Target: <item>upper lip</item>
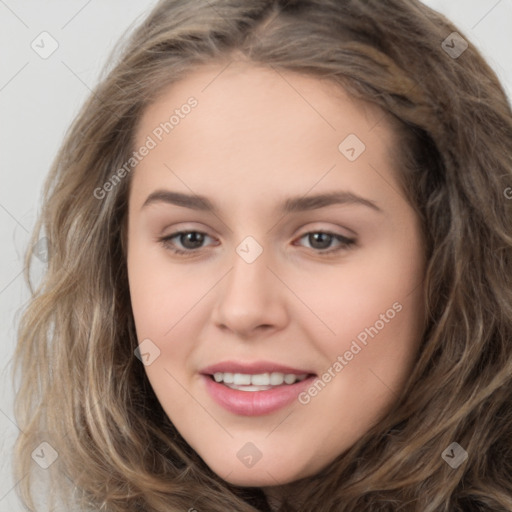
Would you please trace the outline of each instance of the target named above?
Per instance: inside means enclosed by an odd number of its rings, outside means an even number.
[[[225,361],[203,368],[200,372],[201,374],[212,375],[215,373],[227,373],[258,374],[277,372],[285,374],[292,374],[299,375],[308,374],[313,374],[315,373],[305,369],[294,368],[274,362],[264,361],[241,362],[231,361]]]

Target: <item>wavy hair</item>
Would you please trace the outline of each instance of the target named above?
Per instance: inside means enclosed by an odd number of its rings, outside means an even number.
[[[302,480],[302,512],[455,512],[512,511],[512,194],[512,120],[511,105],[495,73],[472,44],[459,56],[449,52],[455,45],[453,31],[468,39],[445,17],[416,0],[161,0],[111,57],[100,81],[69,129],[44,186],[42,208],[30,242],[35,245],[43,231],[48,241],[48,266],[36,289],[31,282],[32,251],[26,251],[26,277],[32,296],[19,322],[14,374],[18,377],[15,415],[22,432],[17,440],[15,472],[19,495],[29,510],[38,510],[32,491],[39,474],[48,475],[56,487],[49,495],[86,509],[108,512],[166,512],[192,510],[200,512],[250,512],[270,510],[262,489],[233,486],[216,475],[184,440],[163,411],[133,350],[138,346],[130,300],[126,264],[126,224],[130,174],[100,200],[95,193],[131,156],[137,123],[148,105],[166,88],[203,64],[227,64],[235,59],[333,81],[354,96],[377,105],[393,120],[400,142],[395,149],[396,166],[404,190],[420,219],[427,243],[427,265],[424,288],[427,321],[414,370],[392,410],[347,451],[314,476]],[[42,474],[30,456],[43,440],[59,454],[57,460]],[[454,470],[441,458],[442,451],[456,440],[468,453],[468,461]],[[280,512],[296,510],[284,499]]]

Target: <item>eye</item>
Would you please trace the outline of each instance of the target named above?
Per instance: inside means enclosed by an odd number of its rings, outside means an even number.
[[[197,231],[180,231],[159,239],[164,248],[176,254],[189,255],[200,250],[206,238],[211,238],[206,233]],[[313,231],[304,234],[298,239],[301,240],[307,237],[308,241],[311,245],[311,249],[318,251],[320,255],[329,255],[345,249],[348,249],[356,243],[355,239],[348,238],[342,235],[324,231]],[[328,250],[324,250],[330,247],[333,241],[338,241],[338,247]],[[182,248],[177,247],[173,239],[177,239]]]
[[[339,234],[323,231],[314,231],[303,234],[299,239],[307,238],[308,242],[313,250],[318,251],[320,255],[327,255],[351,248],[356,243],[356,239],[348,238]],[[338,241],[339,246],[329,250],[324,250],[331,246],[332,241]]]
[[[195,252],[200,249],[205,237],[210,238],[206,233],[195,231],[180,231],[164,237],[159,240],[165,248],[177,254],[188,254],[192,252]],[[177,238],[184,249],[176,248],[172,240]]]

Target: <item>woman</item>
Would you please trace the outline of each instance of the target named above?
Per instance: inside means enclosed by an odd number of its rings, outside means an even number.
[[[512,421],[510,416],[512,353],[510,185],[512,165],[512,113],[502,86],[482,57],[448,20],[417,1],[328,1],[182,2],[162,0],[134,33],[109,75],[101,82],[73,124],[47,181],[43,213],[34,233],[35,244],[43,227],[49,242],[47,274],[21,320],[16,360],[21,382],[17,400],[17,420],[23,432],[18,441],[18,479],[26,474],[39,453],[59,484],[60,495],[84,509],[116,511],[256,511],[512,511],[510,448]],[[34,511],[28,477],[20,485],[22,497]]]

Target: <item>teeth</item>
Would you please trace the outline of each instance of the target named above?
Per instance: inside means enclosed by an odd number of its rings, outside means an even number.
[[[296,378],[296,376],[292,374],[293,375],[288,374],[284,376],[284,382],[287,384],[292,384],[295,382]]]
[[[272,385],[282,385],[284,381],[284,374],[276,372],[273,372],[270,376],[269,378],[271,386]]]
[[[307,374],[298,375],[292,374],[285,374],[277,372],[258,374],[249,374],[216,372],[214,375],[214,380],[219,383],[231,384],[235,386],[262,386],[268,388],[268,386],[278,386],[284,383],[291,385],[297,381],[301,381],[307,378]]]

